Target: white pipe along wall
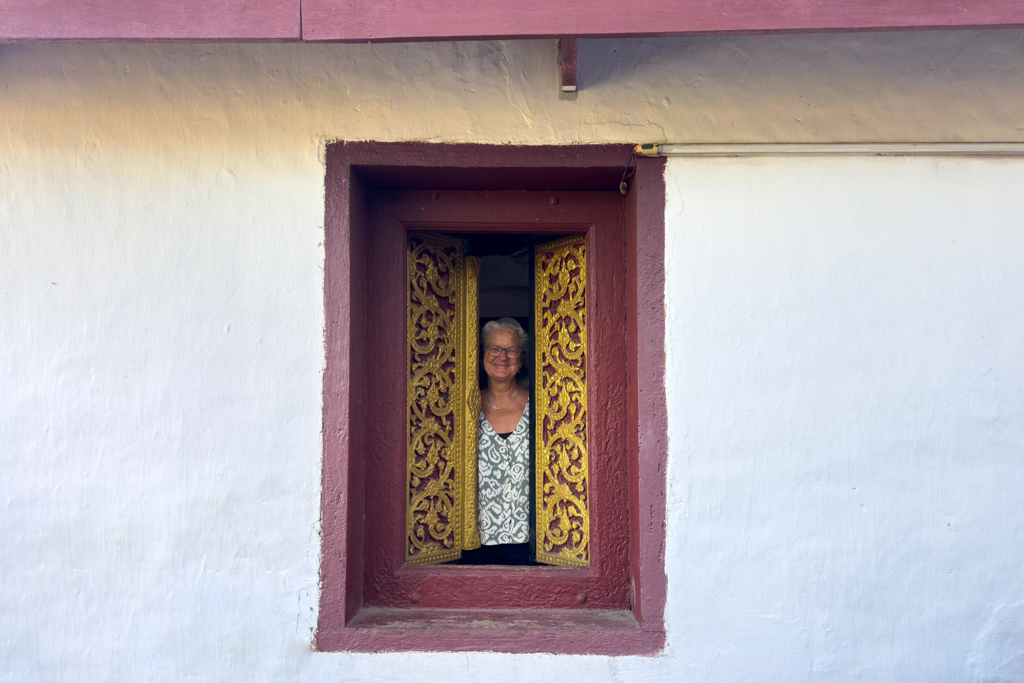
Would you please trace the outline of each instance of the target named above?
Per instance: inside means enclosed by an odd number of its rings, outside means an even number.
[[[1014,157],[670,158],[666,168],[666,341],[669,424],[666,650],[656,657],[419,653],[319,653],[310,649],[317,612],[323,348],[323,145],[335,139],[541,144],[638,143],[1024,142],[1024,31],[582,41],[578,100],[558,99],[554,41],[380,45],[0,45],[0,678],[15,681],[538,681],[1024,681],[1024,390],[1024,233],[1024,159]]]

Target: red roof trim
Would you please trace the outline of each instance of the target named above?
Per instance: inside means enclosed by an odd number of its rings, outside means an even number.
[[[584,36],[675,35],[702,33],[788,32],[820,32],[881,29],[995,27],[1024,25],[1024,3],[1014,0],[846,0],[842,3],[823,0],[652,0],[591,0],[587,3],[544,0],[444,0],[391,0],[385,4],[376,0],[303,0],[303,40],[410,40],[499,37],[512,38]]]
[[[161,41],[297,41],[301,39],[300,0],[0,0],[0,41],[64,40]]]
[[[1024,26],[1024,4],[1016,0],[849,0],[839,3],[822,0],[635,0],[631,2],[596,0],[587,3],[543,0],[388,0],[207,0],[0,0],[0,41],[61,40],[194,41],[408,41],[579,36],[660,36],[717,33],[804,32],[936,28],[991,28]]]

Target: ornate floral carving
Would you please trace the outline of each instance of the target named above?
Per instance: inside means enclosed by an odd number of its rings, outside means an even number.
[[[461,482],[458,443],[465,411],[460,409],[458,348],[459,344],[458,314],[462,261],[462,242],[438,236],[410,234],[408,244],[407,336],[408,340],[408,424],[406,538],[405,558],[407,563],[435,563],[457,558],[461,553],[461,524],[458,501]]]
[[[536,544],[537,560],[545,563],[570,566],[589,566],[589,493],[588,486],[586,256],[585,237],[578,236],[538,246],[536,250],[536,394]]]

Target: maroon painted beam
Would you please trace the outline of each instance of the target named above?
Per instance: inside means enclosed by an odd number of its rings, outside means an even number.
[[[300,0],[0,0],[0,41],[38,40],[219,41],[296,41],[301,38]]]
[[[783,32],[822,32],[883,29],[1024,27],[1024,3],[1020,0],[797,0],[595,0],[589,2],[544,0],[391,0],[303,0],[303,40],[380,41],[504,38],[555,38],[565,36],[587,37],[645,35],[650,36],[714,33]]]
[[[735,0],[595,0],[591,2],[547,0],[392,0],[131,0],[0,0],[0,41],[39,40],[293,41],[412,41],[461,39],[680,35],[715,33],[800,32],[932,28],[988,28],[1024,26],[1024,3],[1019,0]]]
[[[573,93],[577,92],[577,75],[578,47],[579,39],[572,37],[562,37],[559,42],[560,82],[560,90],[564,93]]]

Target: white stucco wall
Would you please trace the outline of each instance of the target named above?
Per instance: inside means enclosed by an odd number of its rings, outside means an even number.
[[[308,646],[315,619],[322,351],[323,144],[328,138],[538,143],[679,141],[1024,140],[1024,32],[1001,31],[583,42],[579,99],[558,99],[552,42],[413,45],[0,45],[0,677],[12,680],[494,680],[1024,680],[1024,593],[1021,586],[1024,329],[1020,324],[1023,160],[674,160],[668,165],[668,342],[670,414],[668,650],[658,658],[313,653]]]
[[[671,641],[682,671],[694,671],[696,680],[1024,681],[1024,393],[1024,278],[1024,160],[914,159],[673,160],[668,170],[668,385],[671,449],[669,514]]]

